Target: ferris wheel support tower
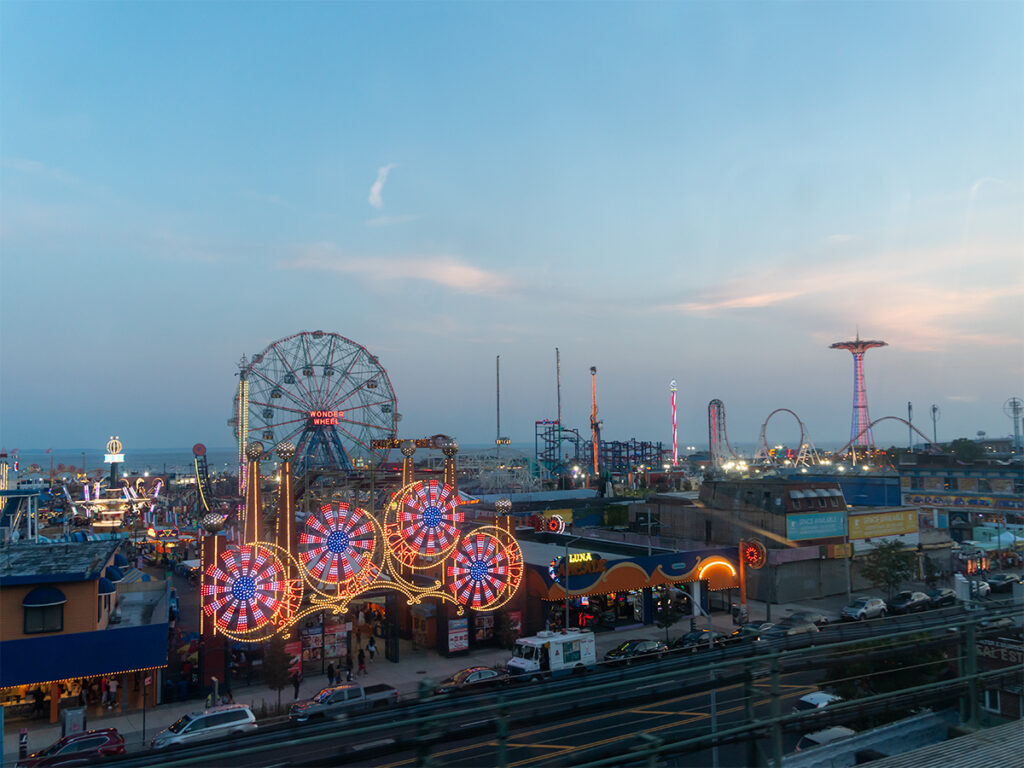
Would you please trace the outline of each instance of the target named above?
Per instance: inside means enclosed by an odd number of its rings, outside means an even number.
[[[875,340],[861,340],[858,333],[856,339],[852,341],[839,342],[831,344],[830,348],[847,350],[853,355],[854,363],[854,385],[851,439],[857,446],[868,447],[874,445],[873,436],[870,427],[871,423],[868,412],[867,398],[864,378],[863,359],[866,352],[872,348],[888,346],[886,342]]]

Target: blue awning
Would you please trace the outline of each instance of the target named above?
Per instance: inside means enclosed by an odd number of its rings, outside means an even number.
[[[108,566],[104,574],[106,578],[115,583],[122,581],[124,578],[124,574],[122,570],[115,566]]]
[[[123,569],[131,566],[126,556],[119,552],[114,555],[113,565],[119,568]]]
[[[102,576],[98,581],[98,595],[101,596],[116,593],[116,588],[111,580]]]
[[[42,607],[66,604],[67,600],[63,592],[55,587],[37,587],[28,593],[22,601],[22,607]]]

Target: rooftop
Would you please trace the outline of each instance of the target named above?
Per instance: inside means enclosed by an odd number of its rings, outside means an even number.
[[[40,544],[29,542],[22,542],[4,547],[0,555],[0,585],[8,585],[84,581],[91,581],[99,578],[103,569],[110,561],[121,542],[117,541],[93,541],[52,544]]]

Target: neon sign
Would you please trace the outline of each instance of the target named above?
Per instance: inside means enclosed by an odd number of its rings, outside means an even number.
[[[308,412],[311,420],[314,425],[339,425],[341,420],[344,416],[344,410],[313,410]]]

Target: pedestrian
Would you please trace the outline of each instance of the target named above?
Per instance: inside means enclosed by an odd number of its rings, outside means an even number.
[[[375,638],[371,636],[368,643],[367,647],[367,651],[369,656],[370,661],[373,662],[376,650],[376,645]]]
[[[32,691],[33,701],[33,717],[43,717],[45,709],[44,706],[44,694],[41,688],[37,687]]]
[[[366,655],[364,650],[361,647],[358,652],[358,669],[357,674],[367,674],[366,665],[365,667],[366,659]]]
[[[333,662],[328,664],[326,672],[327,672],[328,683],[329,687],[333,687],[335,683],[335,669]]]
[[[353,678],[352,671],[353,673],[353,663],[352,658],[350,652],[346,657],[346,678],[347,682],[351,682]]]
[[[294,687],[294,699],[298,700],[299,693],[299,689],[301,681],[301,675],[297,669],[291,674],[290,680]]]
[[[104,677],[101,682],[101,687],[102,693],[100,706],[102,708],[107,706],[109,702],[109,683],[108,678]]]
[[[114,710],[118,705],[117,694],[118,682],[116,678],[114,678],[109,681],[109,708]]]

